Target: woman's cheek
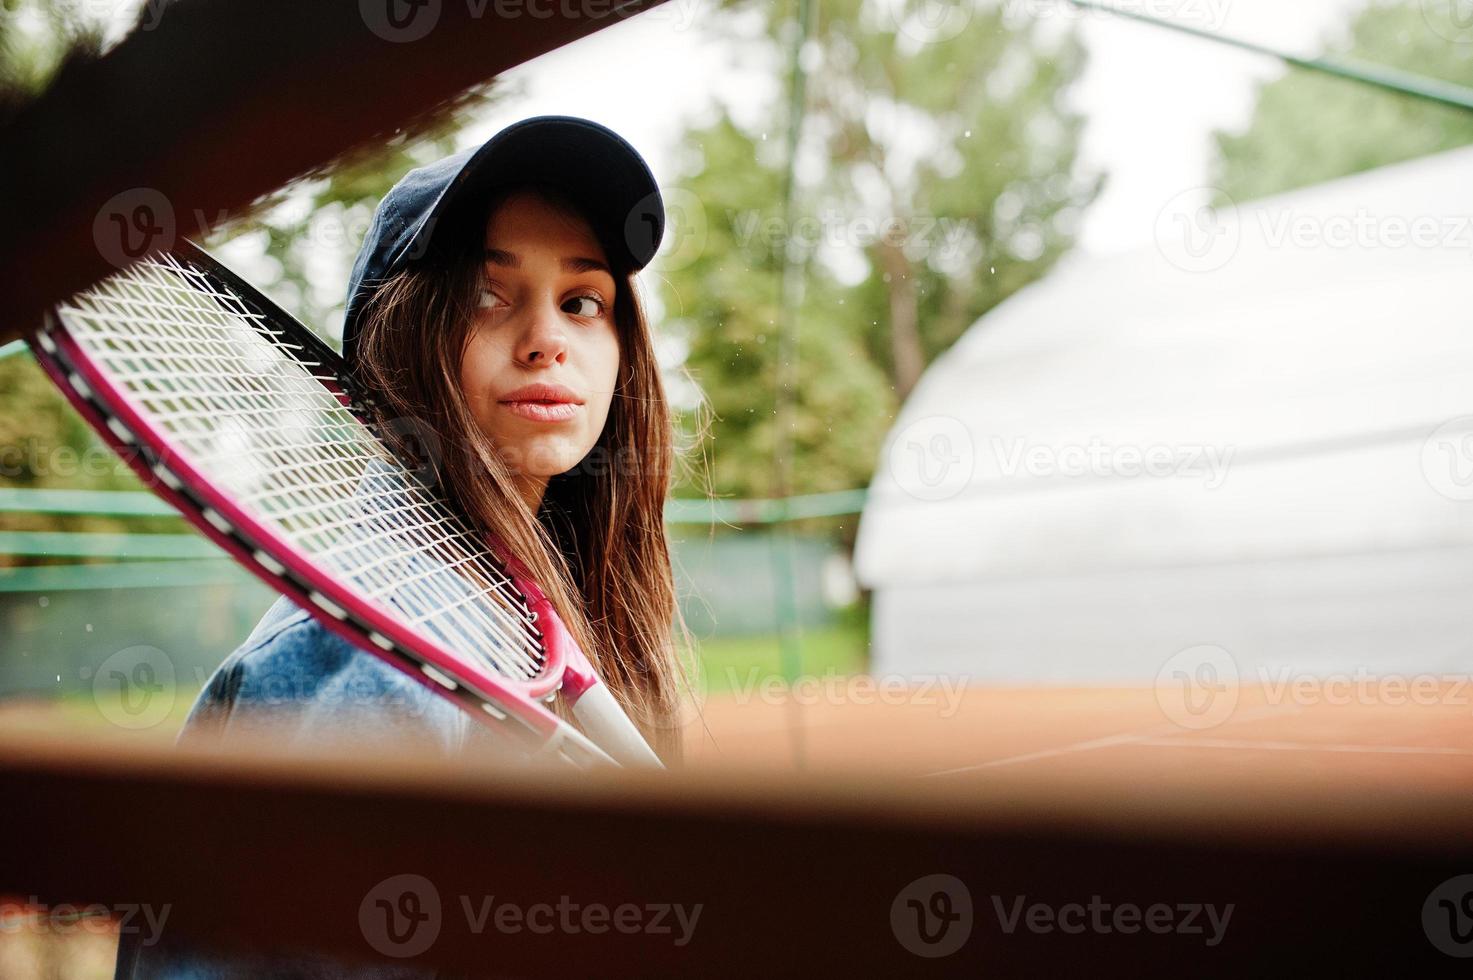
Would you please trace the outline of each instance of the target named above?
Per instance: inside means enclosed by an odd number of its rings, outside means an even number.
[[[493,420],[493,405],[487,400],[491,375],[487,344],[479,338],[473,338],[469,344],[461,363],[460,382],[473,414],[481,423],[484,430]]]

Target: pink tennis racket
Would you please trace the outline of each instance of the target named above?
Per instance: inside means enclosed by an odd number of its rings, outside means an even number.
[[[497,555],[424,475],[374,430],[379,419],[335,352],[287,313],[191,242],[138,262],[52,310],[30,341],[38,361],[81,414],[153,489],[245,568],[304,607],[331,630],[414,677],[529,753],[585,767],[602,763],[659,766],[658,758],[600,680],[544,595],[514,558]],[[566,723],[547,707],[561,694],[584,732]]]

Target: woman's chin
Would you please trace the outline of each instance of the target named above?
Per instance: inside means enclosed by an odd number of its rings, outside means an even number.
[[[499,450],[508,467],[521,474],[539,479],[546,480],[572,469],[588,452],[582,445],[574,445],[569,439],[552,436],[518,443],[513,446],[502,445]]]

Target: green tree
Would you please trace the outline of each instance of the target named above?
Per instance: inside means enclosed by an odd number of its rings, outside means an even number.
[[[1292,69],[1287,75],[1261,86],[1251,124],[1241,133],[1221,131],[1215,134],[1217,154],[1213,184],[1229,200],[1241,202],[1473,143],[1473,114],[1310,71]],[[1324,45],[1326,55],[1392,67],[1459,84],[1473,84],[1473,45],[1451,41],[1436,31],[1418,0],[1382,0],[1367,7],[1355,19],[1346,35],[1329,38]]]
[[[861,0],[825,2],[802,57],[809,74],[795,219],[787,224],[781,214],[787,103],[772,107],[762,132],[745,131],[727,113],[686,135],[689,162],[680,182],[707,231],[703,250],[671,267],[662,280],[664,304],[688,346],[686,364],[711,407],[712,490],[723,495],[765,495],[772,487],[779,281],[786,248],[804,265],[805,291],[797,316],[798,360],[791,450],[797,462],[792,492],[831,490],[866,484],[892,416],[930,362],[982,314],[1045,272],[1072,243],[1076,218],[1099,190],[1101,178],[1076,173],[1079,118],[1062,106],[1061,94],[1084,67],[1082,50],[1072,35],[1046,42],[1032,21],[1011,22],[1000,8],[967,8],[961,28],[927,36],[918,19],[924,4],[906,3],[898,19]],[[763,5],[767,41],[780,55],[796,26],[792,4]]]
[[[687,346],[685,363],[714,412],[707,445],[710,486],[722,495],[761,496],[771,493],[770,472],[777,423],[773,395],[778,343],[779,287],[782,271],[782,231],[764,227],[781,195],[781,160],[759,160],[758,142],[724,114],[716,123],[687,137],[700,162],[682,184],[682,199],[699,202],[707,227],[704,243],[693,261],[661,278],[667,320],[663,328],[683,338]],[[865,352],[862,330],[847,308],[848,294],[820,269],[810,269],[802,308],[798,352],[802,380],[794,393],[793,453],[803,461],[794,492],[848,487],[862,481],[895,406],[884,375]]]
[[[456,151],[456,133],[472,118],[505,99],[504,86],[495,81],[476,87],[418,117],[382,142],[358,149],[258,200],[246,211],[211,230],[205,245],[213,248],[240,238],[260,240],[266,269],[252,280],[254,285],[331,342],[340,343],[347,274],[367,232],[377,203],[406,172]],[[326,256],[336,256],[341,274],[314,278],[308,266],[322,263]]]
[[[95,58],[103,44],[104,26],[88,16],[86,5],[78,0],[0,0],[0,124],[4,123],[50,85],[57,75],[69,65]]]

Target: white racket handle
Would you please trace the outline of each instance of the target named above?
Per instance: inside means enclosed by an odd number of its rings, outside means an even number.
[[[590,737],[610,755],[623,765],[663,768],[663,764],[628,717],[620,708],[607,687],[601,683],[595,683],[584,691],[572,705],[573,714]]]

